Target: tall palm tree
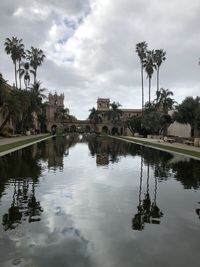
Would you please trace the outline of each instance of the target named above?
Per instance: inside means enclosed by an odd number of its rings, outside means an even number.
[[[147,74],[147,78],[149,79],[149,104],[151,101],[151,81],[154,70],[155,67],[156,69],[156,66],[154,62],[154,50],[150,51],[147,51],[146,56],[146,58],[144,60],[144,67]]]
[[[141,68],[141,74],[142,90],[142,110],[143,112],[144,104],[144,82],[143,73],[144,65],[143,67],[144,61],[145,57],[146,59],[147,46],[148,46],[146,42],[144,41],[145,42],[141,42],[137,44],[136,45],[136,52],[138,55],[140,60]]]
[[[18,65],[19,79],[20,89],[22,89],[21,81],[21,77],[19,69],[20,71],[21,67],[22,58],[23,60],[26,56],[25,52],[24,48],[25,50],[24,44],[20,43],[18,47]]]
[[[4,45],[5,46],[5,50],[8,55],[11,55],[11,58],[13,62],[15,70],[15,84],[16,88],[18,88],[17,79],[17,60],[18,62],[21,57],[22,53],[23,48],[24,50],[24,45],[22,43],[22,39],[18,39],[17,37],[13,37],[10,39],[11,38],[6,38]]]
[[[101,123],[103,120],[102,116],[98,110],[97,111],[94,107],[88,111],[90,111],[90,113],[88,119],[92,122],[94,122],[96,124]]]
[[[37,68],[42,65],[43,62],[45,57],[46,57],[41,49],[37,48],[31,47],[31,50],[27,50],[27,59],[31,60],[30,61],[30,66],[31,66],[33,70],[31,72],[33,73],[34,77],[34,83],[36,82],[37,72]]]
[[[166,52],[162,49],[156,49],[154,55],[154,61],[156,65],[157,75],[157,93],[159,89],[159,72],[161,64],[166,60]]]

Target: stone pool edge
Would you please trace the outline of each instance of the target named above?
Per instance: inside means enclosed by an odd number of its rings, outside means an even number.
[[[137,139],[131,139],[124,137],[120,137],[112,136],[108,135],[108,137],[119,140],[123,141],[140,145],[154,149],[155,149],[166,152],[174,154],[176,154],[187,157],[200,161],[200,157],[198,157],[182,152],[175,151],[167,148],[165,145],[160,144],[158,145],[162,147],[159,147],[150,142],[145,141],[147,142],[141,140],[141,141]],[[194,152],[192,151],[188,149],[188,151]],[[177,149],[176,146],[175,148]]]
[[[34,141],[26,143],[27,144],[17,146],[13,148],[0,152],[0,157],[2,157],[8,154],[12,153],[16,151],[24,148],[35,144],[48,139],[54,137],[51,135],[49,135],[43,138],[41,136],[41,139],[38,139]]]

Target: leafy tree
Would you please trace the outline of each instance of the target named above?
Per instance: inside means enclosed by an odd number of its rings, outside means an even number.
[[[2,110],[3,117],[4,119],[0,126],[0,133],[11,118],[13,121],[16,121],[21,113],[21,104],[20,97],[16,89],[14,89],[6,96],[1,112]]]
[[[148,46],[146,42],[144,40],[143,42],[137,43],[136,46],[136,52],[140,60],[141,68],[141,75],[142,91],[142,110],[143,112],[144,104],[144,83],[143,79],[144,61],[146,57],[147,50],[147,46]]]
[[[177,109],[173,116],[176,121],[181,123],[188,124],[186,123],[190,124],[191,128],[191,135],[194,136],[195,130],[199,130],[200,128],[200,97],[192,98],[194,97],[186,97],[182,102],[182,103],[175,108]]]
[[[33,70],[31,72],[33,73],[34,77],[34,83],[36,82],[37,72],[37,68],[42,65],[43,62],[45,58],[46,57],[41,49],[36,48],[35,49],[32,45],[31,50],[27,50],[27,59],[31,60],[30,61],[30,66],[31,66]]]
[[[146,56],[146,58],[144,60],[144,68],[147,74],[147,78],[149,79],[149,102],[151,102],[151,81],[154,70],[155,67],[156,69],[156,64],[154,62],[154,50],[150,51],[147,51]]]
[[[8,93],[6,89],[5,83],[5,79],[4,81],[2,74],[0,72],[0,106],[1,108],[5,100],[6,96]]]
[[[159,89],[159,71],[162,64],[166,59],[166,52],[162,49],[156,49],[154,55],[154,61],[156,66],[157,74],[157,93]]]

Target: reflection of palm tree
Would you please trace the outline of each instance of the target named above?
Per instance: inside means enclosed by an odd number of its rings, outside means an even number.
[[[147,189],[144,200],[143,201],[144,218],[144,220],[145,223],[150,223],[150,213],[151,201],[149,191],[149,167],[150,167],[148,162],[147,173]]]
[[[152,218],[151,223],[155,224],[159,224],[160,223],[160,219],[163,215],[162,211],[160,211],[159,207],[158,207],[156,202],[157,194],[157,179],[155,175],[155,184],[154,195],[154,199],[151,206],[151,216]]]
[[[19,224],[28,217],[28,221],[29,223],[37,221],[41,220],[40,219],[41,212],[43,212],[43,209],[42,209],[39,201],[36,201],[35,192],[35,183],[36,182],[32,181],[32,187],[31,194],[29,194],[29,187],[30,181],[26,180],[22,181],[23,182],[14,180],[14,190],[12,202],[11,206],[8,210],[8,213],[3,214],[3,222],[2,222],[5,231],[11,229],[15,229],[17,226]]]
[[[151,200],[149,190],[150,167],[150,165],[148,161],[147,170],[147,186],[144,200],[143,201],[141,200],[142,182],[143,163],[142,156],[141,157],[141,172],[140,179],[139,198],[139,204],[137,208],[139,213],[135,214],[135,215],[132,221],[132,226],[133,230],[143,230],[144,228],[145,223],[151,224],[158,224],[160,223],[160,219],[163,215],[162,211],[160,211],[159,207],[158,207],[156,202],[157,192],[157,179],[155,176],[155,182],[154,199],[152,203]]]
[[[142,187],[143,171],[143,158],[141,155],[141,164],[140,179],[139,196],[139,204],[137,208],[138,209],[138,213],[136,214],[135,215],[133,219],[132,220],[132,226],[133,230],[138,230],[140,231],[144,229],[143,212],[143,210],[141,198]]]

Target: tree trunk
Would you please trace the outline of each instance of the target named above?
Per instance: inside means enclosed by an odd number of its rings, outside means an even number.
[[[141,73],[142,87],[142,112],[143,114],[144,104],[144,88],[143,75],[143,66],[141,61]]]
[[[159,90],[159,68],[158,66],[157,73],[157,93]]]
[[[15,70],[15,84],[16,88],[18,88],[17,79],[17,70],[16,61],[14,62]]]
[[[149,104],[151,101],[151,78],[149,76]]]
[[[19,78],[20,89],[22,89],[21,82],[21,77],[20,73],[21,65],[21,61],[19,60],[18,64]]]
[[[34,69],[34,85],[36,82],[36,73],[37,69],[38,68]]]

